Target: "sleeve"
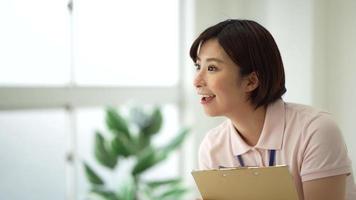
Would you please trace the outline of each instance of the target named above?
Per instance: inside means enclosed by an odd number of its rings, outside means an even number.
[[[313,120],[306,126],[305,131],[305,148],[301,168],[301,177],[303,182],[306,181],[322,178],[344,174],[350,174],[352,170],[351,167],[351,162],[348,156],[347,150],[340,130],[334,121],[327,115],[323,115],[318,117]]]

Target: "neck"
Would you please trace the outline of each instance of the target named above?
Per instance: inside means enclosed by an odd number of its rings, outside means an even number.
[[[235,113],[235,115],[228,116],[228,117],[232,122],[235,128],[240,135],[245,141],[248,145],[252,146],[256,145],[260,137],[263,128],[266,112],[266,108],[263,106],[256,109],[252,106],[246,106],[244,110],[239,112]]]

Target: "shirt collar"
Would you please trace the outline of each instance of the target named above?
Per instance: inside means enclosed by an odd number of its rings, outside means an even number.
[[[241,137],[237,132],[233,125],[233,123],[229,120],[230,131],[231,145],[234,155],[241,155],[253,148],[268,149],[266,150],[273,149],[277,150],[281,149],[283,140],[285,125],[285,106],[283,101],[284,100],[280,99],[267,106],[267,109],[264,123],[260,138],[258,142],[255,147],[249,146]]]

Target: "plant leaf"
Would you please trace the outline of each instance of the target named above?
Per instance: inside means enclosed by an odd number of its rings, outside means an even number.
[[[156,181],[152,181],[142,184],[146,190],[146,192],[150,198],[150,199],[161,200],[172,200],[170,199],[178,200],[182,198],[189,190],[189,189],[181,185],[181,183],[182,183],[180,178],[174,178],[176,179],[171,179]]]
[[[143,153],[140,155],[139,156],[137,161],[132,171],[132,175],[135,176],[137,176],[146,170],[153,166],[162,161],[166,158],[167,155],[162,152],[163,151],[156,150],[151,147],[144,150],[143,149]]]
[[[115,134],[123,134],[128,139],[130,139],[130,134],[128,126],[126,120],[113,108],[107,108],[106,113],[106,123],[108,128]]]
[[[87,163],[84,163],[84,167],[86,176],[90,183],[94,185],[104,185],[104,181],[95,173]]]
[[[170,200],[172,199],[177,200],[179,199],[189,191],[189,189],[181,187],[174,187],[170,189],[160,195],[157,199],[166,200]]]
[[[125,157],[127,157],[133,154],[133,150],[129,147],[131,147],[127,140],[125,141],[124,141],[117,136],[116,136],[112,139],[111,143],[112,149],[117,156],[121,155]]]
[[[174,138],[169,144],[164,147],[160,149],[156,149],[156,150],[151,147],[143,150],[143,154],[141,154],[138,158],[137,162],[132,171],[132,176],[136,176],[142,173],[146,170],[157,164],[167,158],[169,153],[171,152],[181,144],[188,133],[190,131],[187,129],[182,129],[179,134],[179,135]]]
[[[159,132],[157,131],[161,130],[160,129],[162,125],[163,119],[162,114],[159,108],[157,106],[150,117],[150,118],[149,122],[146,127],[145,126],[142,130],[143,133],[148,135],[152,135]]]
[[[142,150],[150,146],[151,136],[151,135],[144,134],[143,132],[140,132],[138,136],[138,140],[137,144],[138,142],[137,147],[138,147],[137,152]]]
[[[189,132],[189,129],[185,128],[183,128],[180,132],[175,138],[171,140],[169,144],[167,144],[164,148],[163,146],[163,151],[167,153],[167,154],[175,149],[181,145],[184,140],[186,136]]]
[[[130,118],[133,123],[134,123],[141,129],[145,127],[146,127],[149,122],[150,118],[143,110],[142,108],[138,107],[134,107],[130,109]]]
[[[135,183],[133,179],[133,177],[132,177],[127,181],[125,182],[121,188],[120,193],[120,200],[136,200],[136,194],[137,188]]]
[[[117,158],[113,153],[108,147],[108,145],[106,145],[106,142],[103,136],[97,130],[95,138],[95,156],[98,162],[107,167],[111,169],[112,169],[116,166],[117,160]]]
[[[95,200],[99,199],[97,200],[120,200],[119,197],[117,197],[115,193],[111,191],[104,190],[102,189],[95,188],[90,191],[89,196],[94,198]]]
[[[169,185],[173,185],[177,184],[181,182],[181,179],[180,178],[176,178],[174,179],[161,180],[157,181],[151,181],[146,183],[148,187],[153,188],[162,187],[160,186]]]

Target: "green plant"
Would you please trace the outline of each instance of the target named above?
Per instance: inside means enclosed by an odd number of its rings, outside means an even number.
[[[179,131],[178,135],[164,146],[156,147],[151,142],[153,136],[157,134],[162,126],[163,120],[162,114],[158,106],[150,113],[145,112],[142,108],[135,107],[131,109],[129,117],[125,118],[114,108],[108,108],[106,111],[106,124],[108,129],[111,134],[105,137],[100,131],[96,131],[95,137],[94,154],[98,163],[114,174],[120,163],[128,159],[135,160],[126,178],[120,177],[121,183],[126,180],[118,190],[110,189],[98,173],[94,171],[88,163],[84,162],[84,168],[87,179],[90,183],[91,187],[88,197],[89,199],[110,200],[136,200],[140,199],[155,200],[181,199],[189,190],[182,185],[182,181],[178,178],[167,180],[143,180],[142,175],[151,168],[155,166],[167,158],[171,152],[181,145],[189,131],[188,129],[184,128]]]

